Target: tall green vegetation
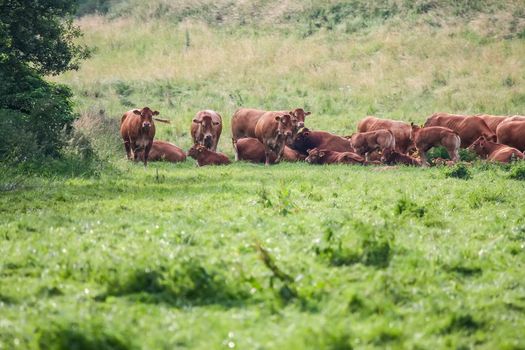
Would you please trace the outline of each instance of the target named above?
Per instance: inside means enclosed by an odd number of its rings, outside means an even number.
[[[0,147],[0,159],[9,159],[20,160],[42,155],[57,156],[63,144],[60,135],[63,129],[69,127],[74,118],[73,109],[70,101],[71,93],[67,86],[50,83],[43,79],[42,75],[50,74],[55,75],[68,70],[77,69],[81,60],[89,55],[89,51],[84,47],[75,43],[75,39],[81,35],[80,31],[73,25],[71,17],[75,12],[76,8],[75,2],[70,0],[51,1],[5,0],[0,3],[0,78],[2,82],[0,86],[0,113],[6,138]]]

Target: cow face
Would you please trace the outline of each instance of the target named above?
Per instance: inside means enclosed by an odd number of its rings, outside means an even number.
[[[479,155],[484,155],[486,152],[486,145],[487,141],[485,137],[483,136],[481,136],[472,143],[467,149],[470,151],[472,151]]]
[[[301,131],[296,134],[293,140],[291,147],[292,148],[299,151],[299,152],[306,153],[309,146],[309,144],[310,130],[307,128],[303,128]]]
[[[311,114],[311,112],[306,112],[301,108],[297,108],[290,112],[290,114],[292,117],[292,121],[295,125],[294,126],[296,131],[301,129],[304,127],[305,123],[305,117]]]
[[[197,143],[190,148],[188,152],[188,156],[193,157],[191,158],[197,159],[199,155],[203,153],[206,149],[206,147]]]
[[[197,140],[207,148],[212,150],[214,138],[217,133],[216,129],[220,124],[220,122],[214,121],[210,115],[204,115],[199,119],[197,118],[193,119],[193,123],[199,124],[199,129],[197,133]]]
[[[294,125],[293,124],[291,115],[287,114],[282,114],[284,115],[279,115],[274,118],[278,122],[277,133],[277,138],[284,140],[285,144],[290,145],[292,144],[293,140]]]
[[[308,152],[308,156],[306,157],[305,161],[311,164],[317,164],[321,163],[323,158],[326,156],[325,152],[320,150],[316,148],[306,151]]]
[[[141,128],[145,131],[149,130],[153,124],[153,117],[159,115],[159,111],[153,111],[148,107],[144,107],[143,109],[139,110],[133,110],[133,113],[139,116],[140,116],[140,122]]]

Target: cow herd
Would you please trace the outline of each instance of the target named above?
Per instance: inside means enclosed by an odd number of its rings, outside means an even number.
[[[246,161],[268,165],[286,161],[305,161],[311,164],[331,164],[335,163],[368,165],[381,164],[391,165],[398,164],[428,166],[427,152],[433,147],[442,146],[447,150],[451,160],[441,163],[452,164],[459,160],[459,148],[466,148],[487,160],[505,163],[525,158],[525,116],[457,115],[445,113],[433,113],[421,127],[401,121],[382,119],[370,116],[363,119],[358,123],[357,132],[348,136],[341,136],[323,131],[314,131],[305,127],[305,119],[310,113],[301,108],[288,111],[267,111],[240,107],[233,115],[231,121],[232,142],[236,161]],[[155,121],[170,123],[166,120],[158,118],[159,112],[144,107],[126,112],[121,119],[120,131],[128,159],[143,162],[163,160],[174,162],[185,161],[186,153],[182,149],[168,142],[155,140]],[[222,131],[222,118],[216,111],[204,110],[198,112],[192,120],[190,129],[193,143],[186,156],[194,158],[199,166],[230,164],[230,158],[216,150]]]

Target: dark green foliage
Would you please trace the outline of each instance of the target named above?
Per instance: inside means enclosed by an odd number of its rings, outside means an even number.
[[[516,180],[519,180],[524,181],[525,179],[525,162],[521,161],[516,163],[512,166],[509,176],[509,178]]]
[[[468,180],[472,178],[471,172],[466,165],[461,163],[458,163],[453,166],[449,168],[446,168],[444,172],[447,177]]]
[[[77,69],[80,61],[90,55],[88,50],[73,41],[82,34],[72,23],[71,16],[75,10],[75,4],[72,0],[49,1],[9,0],[0,3],[0,82],[0,116],[4,125],[7,125],[8,140],[0,145],[0,159],[8,159],[19,161],[34,158],[39,155],[57,156],[63,145],[60,134],[64,128],[69,128],[74,118],[70,101],[71,93],[67,87],[47,82],[39,76],[45,74],[58,74],[69,69]]]
[[[101,350],[126,350],[132,348],[127,344],[129,340],[123,339],[114,335],[106,334],[104,325],[92,326],[92,329],[87,330],[77,324],[69,324],[67,325],[56,325],[42,332],[38,341],[40,349],[45,350],[90,350],[94,349]]]

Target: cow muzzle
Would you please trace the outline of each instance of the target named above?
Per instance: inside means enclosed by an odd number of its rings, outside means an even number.
[[[300,129],[302,129],[304,126],[304,122],[298,122],[297,124],[297,128]]]
[[[151,127],[151,123],[149,122],[143,122],[142,127],[145,129],[149,129]]]
[[[211,135],[206,135],[204,138],[203,142],[205,147],[207,148],[211,148],[212,146],[212,142],[213,140]]]

